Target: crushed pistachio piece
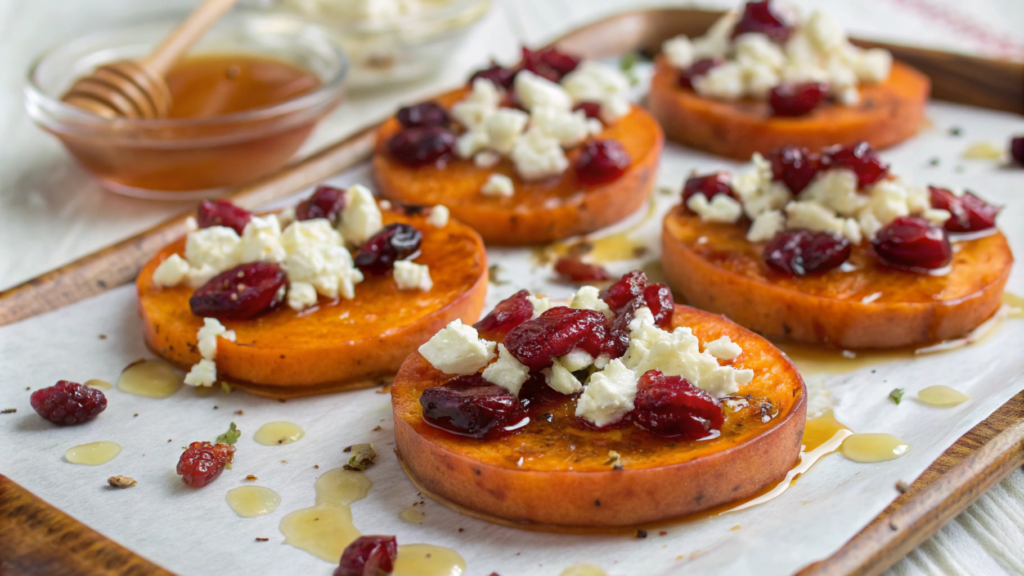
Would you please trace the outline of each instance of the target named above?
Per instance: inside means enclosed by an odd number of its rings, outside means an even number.
[[[897,405],[899,405],[906,390],[902,388],[897,388],[892,390],[889,394],[889,398]]]
[[[345,449],[346,452],[350,451],[352,454],[348,462],[344,467],[347,470],[352,470],[363,471],[375,462],[376,453],[372,444],[367,443],[365,444],[357,444]]]
[[[219,444],[223,443],[231,445],[235,444],[239,438],[241,434],[240,430],[237,429],[235,423],[231,422],[227,431],[216,438],[216,443]]]

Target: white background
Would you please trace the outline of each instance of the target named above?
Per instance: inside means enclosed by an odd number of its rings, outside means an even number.
[[[21,93],[24,72],[35,53],[75,32],[137,14],[190,6],[192,2],[177,0],[7,0],[0,3],[0,145],[0,288],[13,285],[147,227],[177,212],[190,209],[190,204],[157,203],[120,197],[104,192],[70,161],[56,143],[36,129],[25,116]],[[538,43],[592,18],[639,5],[624,0],[501,0],[441,77],[412,86],[353,99],[322,124],[306,149],[313,149],[392,109],[396,102],[410,101],[462,80],[466,71],[491,56],[512,59],[520,42]],[[950,0],[862,0],[854,2],[798,2],[805,5],[824,5],[857,35],[991,55],[1021,57],[1024,53],[1024,3],[1011,0],[963,3]],[[1024,572],[1021,549],[1015,540],[1024,524],[1024,474],[1018,471],[928,542],[895,567],[897,574]],[[700,5],[728,6],[732,3],[713,2]],[[5,355],[0,362],[9,363],[12,357]]]

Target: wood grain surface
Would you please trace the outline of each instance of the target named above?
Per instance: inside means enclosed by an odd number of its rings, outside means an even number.
[[[801,575],[879,574],[932,534],[1012,470],[1024,464],[1024,392],[958,440],[865,529],[831,557],[803,569]],[[170,574],[53,508],[8,479],[0,475],[0,575],[43,574]],[[133,280],[139,269],[160,247],[186,231],[184,215],[30,281],[0,293],[0,325],[13,323],[84,299]],[[959,55],[909,47],[858,41],[860,45],[882,47],[932,77],[934,98],[1002,111],[1024,114],[1024,64]],[[557,40],[555,44],[590,58],[608,57],[636,50],[655,51],[665,39],[678,34],[700,35],[721,13],[684,9],[657,9],[624,13],[587,25]],[[374,127],[370,127],[229,196],[242,207],[254,208],[307,187],[365,160],[372,149]]]
[[[171,576],[171,573],[112,541],[35,496],[5,476],[0,475],[0,576],[69,576],[76,575]]]

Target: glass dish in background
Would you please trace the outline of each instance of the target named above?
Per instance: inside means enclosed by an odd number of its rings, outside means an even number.
[[[349,86],[353,88],[371,88],[418,79],[435,73],[443,67],[449,56],[459,48],[472,26],[484,16],[490,7],[492,0],[270,0],[278,8],[293,11],[328,28],[335,33],[351,62]]]
[[[58,137],[72,155],[107,188],[118,193],[140,197],[179,200],[213,195],[225,188],[250,182],[275,171],[289,161],[322,117],[343,99],[348,62],[334,35],[303,18],[285,13],[236,8],[214,27],[189,55],[239,53],[275,58],[308,70],[320,79],[321,87],[279,104],[206,118],[107,120],[82,111],[59,100],[74,79],[91,72],[96,66],[115,60],[144,57],[186,14],[175,14],[96,32],[57,46],[40,56],[30,69],[25,90],[29,115],[38,125]]]

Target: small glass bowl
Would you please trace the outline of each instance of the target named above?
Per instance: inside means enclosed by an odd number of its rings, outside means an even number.
[[[470,30],[487,12],[492,0],[434,0],[422,3],[423,9],[413,13],[399,15],[393,18],[360,18],[340,7],[346,0],[271,0],[279,8],[300,14],[323,25],[335,33],[351,62],[349,85],[354,89],[373,88],[418,79],[438,72],[461,45]]]
[[[275,171],[289,161],[319,121],[343,99],[349,63],[333,34],[303,18],[283,13],[237,8],[210,30],[190,54],[242,53],[276,58],[298,66],[316,75],[322,83],[318,89],[272,106],[206,118],[156,119],[106,119],[86,113],[59,100],[75,79],[110,61],[146,56],[165,35],[185,18],[186,14],[174,14],[93,33],[55,47],[39,56],[29,71],[25,91],[28,114],[40,126],[57,137],[77,161],[113,192],[139,197],[178,200],[215,195],[226,188],[250,182]]]

